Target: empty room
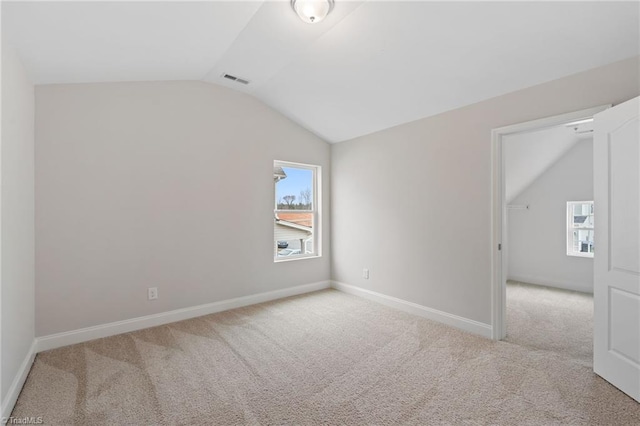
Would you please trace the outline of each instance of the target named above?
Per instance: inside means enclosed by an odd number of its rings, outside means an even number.
[[[0,280],[0,418],[5,424],[96,425],[640,425],[640,3],[633,1],[512,2],[295,0],[239,1],[1,1]]]
[[[592,363],[593,347],[594,216],[593,187],[593,116],[550,127],[508,135],[504,140],[505,176],[505,201],[507,205],[507,235],[503,249],[507,259],[507,341],[540,349],[551,349],[572,354],[576,359],[581,358],[587,363]]]

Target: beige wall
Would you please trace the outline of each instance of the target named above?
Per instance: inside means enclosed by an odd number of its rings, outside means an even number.
[[[508,235],[508,279],[584,292],[593,293],[594,274],[593,267],[593,258],[567,256],[566,251],[567,229],[567,201],[593,201],[593,139],[582,139],[511,202],[515,205],[529,205],[529,209],[507,210]]]
[[[147,82],[40,86],[36,90],[36,335],[40,336],[329,279],[330,269],[328,244],[320,258],[273,264],[273,160],[281,160],[321,165],[323,174],[323,237],[327,242],[329,229],[330,145],[251,97],[225,88],[198,82]],[[159,287],[159,300],[147,301],[147,287]]]
[[[637,57],[447,112],[332,146],[332,273],[335,280],[399,298],[462,317],[488,324],[491,318],[491,263],[490,259],[491,215],[491,129],[608,103],[618,103],[637,96],[640,91],[638,58]],[[362,279],[362,268],[370,268],[370,280]]]
[[[3,415],[13,402],[6,399],[17,395],[8,395],[7,391],[19,373],[19,368],[26,358],[34,339],[34,88],[14,50],[3,42],[2,47],[2,104],[0,157],[1,161],[1,192],[0,196],[1,214],[1,285],[0,289],[1,331],[1,395]]]
[[[490,323],[490,287],[491,129],[606,103],[618,103],[638,95],[638,57],[331,146],[254,99],[220,87],[196,82],[130,83],[39,86],[36,92],[36,308],[36,332],[38,336],[328,279],[331,265],[334,279],[484,323]],[[273,264],[272,255],[273,159],[322,165],[324,177],[323,258]],[[329,251],[329,175],[332,179],[332,238]],[[146,288],[159,287],[159,300],[147,302]],[[370,280],[362,279],[362,268],[370,268]]]

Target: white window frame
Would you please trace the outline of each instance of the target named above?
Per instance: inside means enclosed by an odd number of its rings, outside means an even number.
[[[593,212],[593,201],[567,201],[567,219],[566,246],[567,256],[583,257],[588,258],[594,258],[594,252],[587,252],[587,253],[574,250],[574,246],[573,233],[578,230],[594,231],[594,227],[588,227],[574,228],[574,223],[573,221],[574,213],[573,213],[575,205],[587,204],[591,204],[591,209]]]
[[[303,252],[305,248],[301,246],[301,254],[282,257],[278,257],[277,241],[274,237],[273,246],[273,255],[275,263],[322,257],[321,230],[321,205],[322,195],[321,190],[322,186],[321,182],[322,170],[321,166],[280,160],[274,160],[273,166],[287,167],[312,170],[312,209],[308,210],[278,210],[278,204],[276,186],[278,182],[274,182],[274,190],[273,194],[274,208],[274,231],[276,224],[276,218],[279,212],[312,213],[313,245],[313,253],[308,254]]]

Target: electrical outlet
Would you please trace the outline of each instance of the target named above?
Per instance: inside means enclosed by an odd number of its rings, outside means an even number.
[[[368,268],[364,268],[362,274],[363,278],[365,279],[369,279],[369,270]]]
[[[152,288],[148,288],[148,300],[156,300],[158,297],[158,291],[157,287],[150,287]]]

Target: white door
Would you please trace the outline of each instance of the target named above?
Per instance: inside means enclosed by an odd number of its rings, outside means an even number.
[[[595,231],[594,282],[594,372],[636,400],[640,402],[640,97],[594,115],[594,187]]]

